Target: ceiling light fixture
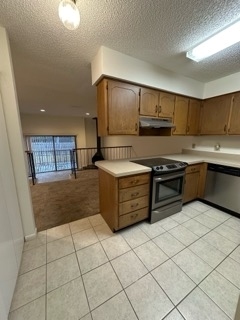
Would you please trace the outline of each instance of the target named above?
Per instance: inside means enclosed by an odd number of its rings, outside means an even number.
[[[77,6],[76,5],[76,0],[62,0],[59,5],[58,11],[60,20],[61,20],[65,27],[70,30],[74,30],[77,29],[80,23],[80,13]]]
[[[195,61],[198,62],[224,49],[233,45],[240,41],[240,21],[237,21],[237,22],[233,24],[216,34],[197,46],[186,53],[186,57]]]
[[[41,112],[45,112],[45,109],[40,109]]]

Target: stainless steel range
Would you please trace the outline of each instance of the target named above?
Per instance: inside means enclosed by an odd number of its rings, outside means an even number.
[[[150,224],[158,221],[182,210],[182,203],[184,184],[185,169],[187,165],[186,163],[164,158],[153,158],[149,159],[145,159],[137,160],[132,161],[132,162],[152,168],[152,173],[150,205]]]

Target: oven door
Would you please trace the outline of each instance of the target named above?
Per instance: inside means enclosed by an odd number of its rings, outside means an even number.
[[[184,181],[185,171],[181,171],[179,172],[175,172],[159,176],[153,176],[152,197],[152,210],[166,205],[182,199],[183,195],[183,191]]]

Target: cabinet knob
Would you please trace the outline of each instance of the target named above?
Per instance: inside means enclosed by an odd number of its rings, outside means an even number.
[[[135,123],[135,131],[139,130],[138,129],[138,125],[139,124]]]
[[[139,195],[139,192],[134,192],[136,193],[132,193],[131,196],[131,197],[135,197]]]
[[[224,127],[224,132],[226,132],[227,127],[226,123]]]
[[[158,106],[156,104],[155,109],[155,113],[159,112],[158,111]]]
[[[131,216],[132,220],[133,219],[137,218],[138,214],[137,213],[132,215]]]
[[[131,208],[135,208],[140,204],[138,203],[134,203],[136,204],[132,204],[131,207]]]
[[[133,184],[137,184],[139,181],[137,178],[136,180],[132,180],[131,183]]]

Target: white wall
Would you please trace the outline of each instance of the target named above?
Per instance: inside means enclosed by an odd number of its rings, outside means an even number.
[[[6,30],[0,27],[0,85],[2,96],[3,109],[8,139],[9,146],[13,168],[14,179],[16,186],[24,233],[25,236],[34,235],[35,233],[35,223],[33,213],[28,180],[27,171],[23,149],[22,133],[21,129],[15,83],[12,65],[11,55]],[[5,152],[5,150],[0,150],[0,152]]]
[[[82,148],[86,147],[86,138],[84,118],[82,117],[71,117],[51,116],[46,115],[48,114],[41,115],[43,114],[37,115],[21,114],[22,131],[24,135],[77,135],[77,147]]]
[[[240,72],[233,74],[216,80],[209,82],[205,84],[203,98],[207,98],[220,95],[229,93],[237,91],[240,91]]]
[[[5,30],[0,27],[0,320],[7,320],[11,302],[20,265],[24,238],[23,232],[22,219],[27,217],[26,213],[32,213],[31,208],[28,207],[28,197],[23,198],[25,192],[30,191],[25,187],[27,182],[26,172],[20,130],[13,75],[11,65],[10,54],[7,36]],[[31,223],[26,222],[25,226],[27,231],[34,232],[35,224],[32,229],[28,228]],[[20,191],[21,183],[23,190]],[[22,211],[26,208],[26,212]]]
[[[92,62],[92,83],[95,84],[103,75],[112,77],[160,89],[194,97],[199,98],[203,98],[204,83],[188,78],[143,61],[102,46]]]
[[[132,157],[151,156],[169,154],[177,153],[181,153],[183,148],[190,148],[192,145],[193,140],[194,142],[194,137],[189,136],[189,137],[176,136],[168,137],[151,137],[119,136],[114,136],[110,137],[106,137],[102,138],[102,145],[106,147],[115,146],[132,146]]]

